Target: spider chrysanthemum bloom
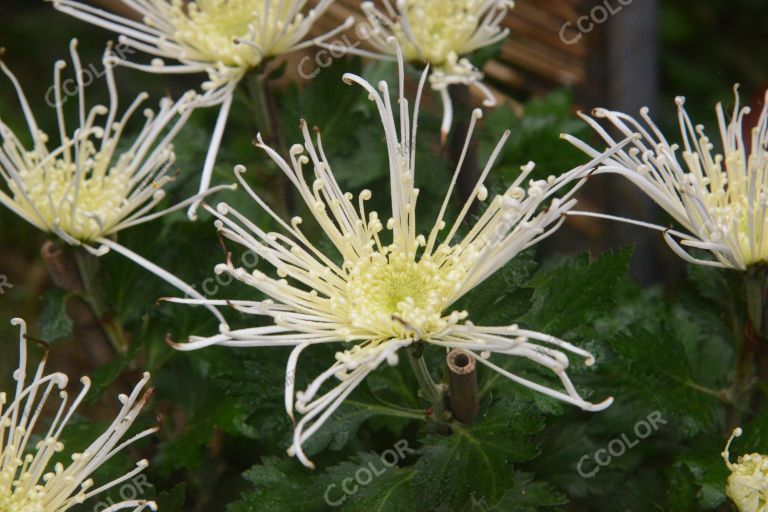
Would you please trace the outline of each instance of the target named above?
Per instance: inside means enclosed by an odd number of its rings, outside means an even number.
[[[81,2],[70,0],[50,0],[58,10],[120,34],[120,43],[157,57],[149,65],[127,62],[122,63],[147,71],[159,73],[208,73],[210,80],[204,87],[209,90],[234,86],[246,72],[258,66],[266,59],[310,46],[313,42],[303,40],[313,25],[334,0],[320,0],[312,9],[306,9],[308,0],[120,0],[124,5],[137,13],[144,23],[124,18]],[[177,60],[180,64],[167,64],[163,59]],[[324,37],[331,37],[336,30]]]
[[[450,225],[445,216],[462,164],[456,170],[433,228],[425,234],[417,233],[416,206],[419,191],[414,185],[418,102],[427,77],[422,75],[411,125],[409,103],[403,95],[404,78],[401,60],[398,103],[391,102],[387,82],[380,82],[378,90],[359,76],[347,74],[344,81],[361,86],[379,109],[388,151],[392,213],[388,220],[365,208],[372,195],[367,189],[356,197],[341,190],[326,159],[319,132],[315,139],[302,121],[303,145],[293,145],[287,161],[259,139],[259,145],[289,178],[338,254],[327,254],[310,241],[299,217],[284,222],[242,179],[243,167],[236,169],[237,178],[256,202],[278,222],[284,232],[267,232],[225,203],[209,209],[217,218],[216,225],[223,236],[254,252],[274,267],[275,275],[238,268],[230,261],[215,268],[218,273],[227,273],[270,298],[263,301],[168,299],[177,303],[230,306],[245,313],[273,318],[274,325],[236,330],[222,329],[220,334],[206,338],[196,337],[175,347],[186,351],[214,345],[237,347],[293,346],[286,372],[286,410],[292,418],[299,412],[290,453],[311,467],[302,447],[365,377],[383,363],[397,364],[399,351],[416,344],[465,349],[481,363],[527,387],[592,412],[610,405],[612,398],[594,405],[581,397],[565,372],[570,362],[565,352],[574,353],[592,364],[592,355],[562,340],[515,325],[497,327],[474,325],[466,313],[451,306],[517,255],[557,230],[574,201],[570,196],[581,182],[572,179],[585,173],[581,168],[544,180],[528,180],[534,165],[528,165],[504,193],[491,197],[483,184],[509,134],[505,133],[487,163],[468,201]],[[334,363],[304,390],[293,393],[297,360],[306,347],[326,343],[342,343]],[[551,370],[564,386],[560,391],[516,375],[490,359],[492,354],[522,356]],[[469,211],[475,202],[487,202],[487,208],[472,226]],[[482,112],[476,110],[472,115],[467,144]],[[335,382],[329,391],[323,386]]]
[[[30,144],[22,143],[23,135],[18,135],[0,118],[0,203],[42,231],[56,235],[68,244],[84,248],[92,254],[103,255],[112,248],[192,296],[200,295],[172,275],[116,242],[113,238],[121,230],[153,220],[194,203],[204,195],[232,187],[219,186],[160,211],[153,210],[167,196],[164,187],[175,178],[170,172],[175,160],[172,142],[191,114],[196,93],[189,92],[176,102],[164,97],[156,111],[144,107],[142,120],[132,122],[148,98],[144,92],[121,111],[114,73],[115,58],[108,47],[102,59],[103,71],[109,94],[109,104],[87,107],[85,90],[94,76],[93,70],[85,73],[77,52],[77,41],[73,40],[69,46],[75,77],[63,80],[64,60],[54,65],[54,83],[47,96],[48,103],[55,109],[59,134],[56,148],[51,148],[51,138],[40,128],[18,80],[0,59],[0,69],[14,85],[28,127]],[[74,126],[65,118],[64,105],[69,101],[77,101],[77,113]],[[135,137],[127,137],[124,133],[132,123],[139,131]],[[76,86],[76,96],[66,96],[66,85]]]
[[[747,107],[741,107],[737,93],[731,118],[727,119],[722,106],[718,104],[716,109],[720,135],[718,143],[709,139],[702,125],[694,125],[684,109],[685,98],[677,98],[682,147],[668,142],[649,116],[647,108],[641,111],[642,122],[621,113],[600,109],[594,112],[594,118],[604,119],[623,136],[635,134],[635,141],[603,163],[597,173],[617,173],[630,180],[689,232],[681,233],[642,223],[637,223],[663,230],[665,239],[674,251],[686,261],[705,265],[744,270],[754,265],[768,263],[768,101],[763,108],[756,125],[750,128],[744,126],[745,117],[751,110]],[[618,143],[596,119],[582,116],[599,134],[611,148]],[[686,247],[708,250],[714,257],[714,261],[694,257],[687,252]],[[572,137],[566,137],[592,157],[600,152]]]
[[[222,105],[202,174],[200,192],[207,190],[233,99],[234,90],[244,76],[267,59],[298,50],[313,45],[313,40],[303,40],[314,24],[334,0],[320,0],[309,9],[307,0],[120,0],[123,4],[137,13],[144,23],[131,20],[78,1],[70,0],[51,0],[56,9],[85,21],[118,33],[120,43],[156,57],[148,65],[120,59],[121,64],[148,72],[164,74],[193,73],[206,73],[209,79],[202,86],[205,92],[200,105]],[[349,26],[348,22],[318,39],[320,41],[330,38]],[[198,202],[190,210],[190,216],[194,218]]]
[[[48,97],[57,114],[58,140],[55,147],[51,147],[52,140],[39,126],[18,80],[1,60],[0,67],[15,87],[28,128],[31,144],[26,144],[0,118],[0,166],[5,190],[0,193],[0,202],[23,218],[43,231],[57,235],[71,245],[82,246],[94,253],[99,253],[104,240],[123,229],[146,222],[191,203],[193,198],[158,213],[152,211],[165,197],[164,186],[174,179],[169,172],[175,161],[172,140],[192,112],[188,105],[195,93],[189,93],[177,102],[163,98],[157,112],[145,108],[143,122],[136,122],[141,129],[137,137],[125,141],[123,131],[148,97],[143,93],[120,113],[113,69],[114,60],[109,50],[104,54],[103,62],[110,104],[87,107],[85,96],[85,75],[73,40],[70,46],[75,75],[73,80],[77,87],[77,97],[66,97],[62,85],[62,72],[66,65],[64,61],[56,62],[54,69],[54,84]],[[64,103],[77,100],[78,114],[74,126],[69,124],[64,113]]]
[[[146,460],[139,461],[133,470],[110,482],[98,483],[91,479],[97,470],[119,452],[135,442],[156,432],[154,427],[128,437],[128,433],[141,410],[151,396],[151,389],[143,391],[149,379],[149,374],[145,374],[130,395],[120,395],[121,409],[106,431],[80,453],[73,454],[67,461],[57,461],[64,447],[60,440],[61,434],[90,389],[90,380],[86,377],[81,379],[82,389],[71,402],[67,391],[68,377],[61,373],[45,374],[45,357],[30,376],[27,370],[26,323],[18,318],[10,322],[20,328],[19,354],[19,367],[12,375],[17,387],[11,401],[6,393],[0,393],[0,510],[18,512],[63,512],[107,491],[141,473],[149,464]],[[129,510],[137,512],[147,509],[156,510],[155,502],[132,499],[110,505],[106,511]],[[42,412],[49,409],[56,413],[51,424],[43,429]]]
[[[484,106],[491,107],[496,105],[496,99],[492,92],[482,83],[483,73],[466,58],[467,54],[502,41],[509,33],[509,29],[502,26],[502,22],[515,3],[510,0],[382,0],[383,9],[373,2],[363,2],[361,7],[366,16],[368,24],[367,41],[379,54],[351,49],[347,51],[377,58],[384,56],[395,59],[396,55],[388,39],[393,36],[398,40],[406,60],[422,65],[427,61],[433,70],[429,79],[432,88],[441,94],[444,112],[442,131],[444,141],[452,123],[453,109],[448,87],[454,84],[469,85],[478,89],[485,97]]]
[[[727,480],[726,493],[736,506],[739,512],[768,512],[768,456],[756,453],[739,456],[736,463],[731,463],[729,450],[733,439],[742,435],[742,428],[736,428],[733,432],[727,443],[722,455],[727,467],[731,472]]]

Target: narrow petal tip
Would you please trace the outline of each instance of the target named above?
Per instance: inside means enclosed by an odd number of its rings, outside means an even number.
[[[598,412],[602,411],[606,409],[612,405],[614,401],[614,397],[609,397],[604,400],[596,404],[587,403],[581,408],[584,410],[590,412]]]

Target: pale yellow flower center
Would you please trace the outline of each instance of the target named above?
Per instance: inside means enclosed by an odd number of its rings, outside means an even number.
[[[728,237],[741,253],[739,258],[745,266],[768,261],[768,216],[764,214],[764,205],[768,204],[768,154],[756,150],[746,163],[739,152],[728,153],[724,159],[716,155],[711,159],[702,161],[700,155],[689,153],[684,155],[688,166],[696,172],[688,176],[692,181],[700,180],[700,186],[704,190],[703,201],[715,225],[713,227],[724,237]],[[704,178],[700,178],[702,170]]]
[[[346,304],[348,317],[352,326],[390,338],[417,337],[426,337],[443,329],[451,320],[443,316],[450,302],[462,285],[471,263],[468,259],[464,260],[444,258],[441,265],[438,258],[444,251],[434,256],[417,259],[400,251],[395,250],[386,254],[379,252],[373,253],[370,258],[362,258],[351,267],[348,278]]]
[[[57,226],[69,235],[81,241],[90,241],[104,234],[105,229],[120,220],[122,207],[131,191],[130,175],[123,172],[110,172],[106,156],[110,151],[100,152],[88,141],[81,152],[80,179],[77,173],[78,165],[71,160],[63,158],[54,159],[40,165],[32,156],[27,169],[21,171],[20,175],[26,194],[20,192],[15,182],[8,182],[18,207],[32,217],[41,219],[47,229]]]
[[[15,445],[11,445],[0,451],[0,463],[5,462],[0,469],[0,512],[48,512],[45,506],[46,488],[41,482],[33,481],[33,476],[28,472],[19,472],[20,467],[28,468],[34,458],[32,454],[23,455],[19,453]],[[39,456],[39,452],[49,449],[53,452],[60,453],[63,449],[63,444],[52,438],[49,438],[40,442],[37,447]],[[26,431],[22,428],[17,428],[13,433],[16,439],[24,438]],[[45,482],[55,477],[57,473],[51,473],[43,476]],[[77,500],[83,493],[78,493],[73,499]],[[61,472],[63,468],[59,467],[56,472]],[[5,433],[11,435],[10,431]]]
[[[411,44],[405,36],[403,27],[398,23],[395,34],[402,46],[405,57],[409,60],[427,60],[434,66],[440,66],[460,55],[466,53],[465,47],[476,29],[479,21],[475,13],[485,2],[478,0],[407,0],[406,11],[408,17],[410,32],[417,45]]]
[[[261,48],[261,52],[248,44],[235,42],[236,38],[252,41],[258,45],[259,41],[268,40],[284,31],[289,32],[295,20],[286,18],[292,14],[291,10],[292,2],[277,0],[198,0],[187,2],[173,0],[169,20],[175,29],[174,37],[179,43],[192,49],[194,53],[186,56],[195,59],[204,59],[230,66],[249,68],[258,66],[263,58],[270,55],[270,48]],[[269,3],[269,10],[267,16],[267,3]]]
[[[761,512],[768,504],[768,457],[754,453],[739,457],[738,462],[732,465],[732,472],[727,481],[726,493],[733,500],[740,512]]]

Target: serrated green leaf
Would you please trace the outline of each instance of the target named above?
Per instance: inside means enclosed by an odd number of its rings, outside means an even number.
[[[587,160],[582,152],[560,138],[560,133],[569,133],[575,136],[585,136],[588,132],[587,126],[572,115],[572,98],[569,92],[563,90],[554,92],[543,98],[535,98],[523,106],[522,112],[518,112],[507,106],[501,106],[488,114],[486,129],[482,132],[481,153],[487,155],[498,140],[498,135],[508,128],[511,132],[510,139],[504,147],[496,166],[504,181],[509,182],[519,175],[521,166],[533,161],[537,164],[534,174],[538,179],[553,174],[559,174],[582,164]]]
[[[533,475],[521,472],[515,472],[512,479],[512,485],[498,505],[492,509],[499,512],[538,512],[567,504],[569,499],[548,483],[534,481]]]
[[[376,410],[364,403],[347,400],[334,413],[318,432],[308,439],[304,446],[304,450],[307,455],[314,455],[326,449],[337,451],[343,449],[355,436],[362,423],[376,414]]]
[[[690,470],[685,464],[678,464],[671,472],[670,478],[669,505],[673,510],[681,512],[698,512],[697,496],[698,490],[693,473]]]
[[[281,459],[269,457],[264,459],[260,465],[255,466],[244,473],[244,477],[253,484],[254,489],[243,494],[240,500],[227,506],[227,512],[287,512],[298,510],[309,512],[325,510],[322,495],[322,491],[318,492],[318,486],[312,484],[310,479],[311,473],[296,461],[291,459]]]
[[[130,359],[122,356],[118,356],[112,361],[103,366],[96,368],[90,375],[91,383],[91,387],[86,399],[89,403],[98,399],[102,394],[121,374],[125,370],[129,363]]]
[[[618,251],[608,252],[590,263],[589,256],[583,255],[566,260],[555,269],[538,274],[531,283],[535,290],[532,309],[520,320],[536,330],[561,337],[565,333],[583,331],[612,306],[614,289],[626,273],[632,253],[632,248],[626,247]]]
[[[725,488],[729,472],[720,454],[726,442],[716,437],[711,437],[707,439],[700,438],[695,451],[683,454],[676,465],[685,466],[690,472],[698,488],[697,497],[698,506],[697,510],[711,510],[719,506],[726,501]]]
[[[544,427],[541,416],[530,402],[505,398],[492,406],[490,410],[474,424],[470,426],[454,424],[452,434],[448,436],[430,435],[425,441],[418,460],[414,466],[416,472],[414,483],[423,506],[430,510],[439,507],[446,507],[450,510],[457,510],[472,500],[483,500],[490,506],[495,506],[513,484],[511,477],[511,463],[531,459],[539,453],[539,447],[532,437]]]
[[[387,456],[371,453],[360,453],[354,460],[341,463],[328,469],[322,476],[320,480],[323,486],[323,497],[326,503],[332,507],[339,507],[346,512],[397,512],[411,509],[416,499],[411,483],[415,473],[412,469],[399,467],[393,464],[395,456]],[[400,452],[406,455],[410,452]]]
[[[528,281],[535,266],[531,253],[525,252],[517,256],[490,278],[474,289],[457,304],[456,309],[468,311],[473,322],[478,325],[488,325],[492,326],[513,324],[518,321],[530,308],[535,289],[523,285]]]
[[[672,414],[686,421],[689,436],[702,428],[711,428],[719,405],[718,391],[703,386],[694,379],[683,347],[679,340],[671,336],[645,330],[638,327],[630,337],[619,337],[611,341],[611,345],[619,358],[607,369],[614,375],[614,383],[622,383],[625,389],[624,397],[631,398],[630,394],[642,397],[666,413]],[[667,325],[666,334],[673,330],[672,326]]]

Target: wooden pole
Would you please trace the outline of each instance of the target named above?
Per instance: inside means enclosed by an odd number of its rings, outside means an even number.
[[[449,383],[450,403],[454,418],[465,424],[470,424],[476,418],[479,408],[476,363],[474,357],[464,350],[454,349],[447,355],[447,364],[449,371]]]

